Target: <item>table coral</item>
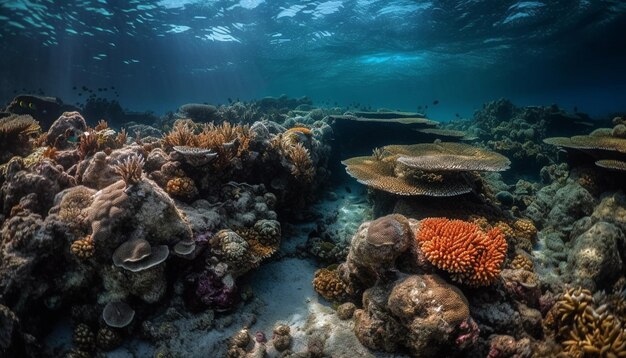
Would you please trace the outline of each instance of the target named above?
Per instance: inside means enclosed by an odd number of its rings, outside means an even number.
[[[485,233],[475,224],[459,220],[451,220],[444,218],[429,218],[421,221],[419,230],[416,236],[417,242],[429,261],[437,267],[450,273],[455,281],[473,286],[486,286],[494,283],[500,272],[507,248],[507,243],[500,229],[495,228]]]

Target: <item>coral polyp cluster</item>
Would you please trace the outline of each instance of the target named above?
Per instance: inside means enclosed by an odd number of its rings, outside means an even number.
[[[506,254],[507,244],[503,234],[499,228],[492,229],[487,232],[482,231],[477,225],[459,220],[451,220],[444,218],[429,218],[421,221],[419,231],[416,238],[427,259],[435,266],[450,273],[455,281],[473,286],[483,286],[492,284],[498,277]]]
[[[563,355],[575,357],[626,357],[626,329],[623,322],[624,317],[611,310],[608,304],[599,304],[590,291],[585,289],[578,288],[568,290],[562,294],[556,302],[546,318],[546,323],[549,333],[553,334],[563,347]],[[622,302],[625,297],[621,297]]]

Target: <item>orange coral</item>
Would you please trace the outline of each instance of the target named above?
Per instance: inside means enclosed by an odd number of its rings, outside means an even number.
[[[444,218],[428,218],[421,221],[419,230],[416,236],[417,241],[426,257],[433,265],[452,274],[453,280],[473,286],[484,286],[492,284],[500,273],[507,249],[507,245],[504,235],[498,227],[485,232],[475,224],[460,220],[452,220]]]
[[[306,127],[294,127],[289,129],[288,128],[287,132],[298,132],[308,136],[312,136],[313,134],[312,130]]]

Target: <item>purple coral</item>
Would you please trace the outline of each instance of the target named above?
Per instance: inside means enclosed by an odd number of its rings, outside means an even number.
[[[455,341],[458,347],[462,349],[475,344],[478,338],[480,331],[478,326],[476,322],[470,317],[459,325],[460,333]]]
[[[229,309],[237,302],[237,292],[234,280],[229,276],[219,277],[213,270],[206,271],[197,281],[196,284],[195,294],[202,303],[208,306],[219,309]]]

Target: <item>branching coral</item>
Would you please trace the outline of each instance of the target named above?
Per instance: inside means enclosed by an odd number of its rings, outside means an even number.
[[[619,317],[610,312],[607,305],[602,305],[598,307],[590,291],[578,288],[566,291],[555,304],[548,314],[545,322],[548,328],[554,331],[558,340],[563,345],[564,353],[572,357],[626,357],[626,331]]]
[[[81,160],[85,158],[90,155],[92,155],[99,150],[98,138],[94,131],[88,131],[80,135],[79,140],[79,152]]]
[[[486,286],[492,284],[498,277],[506,253],[507,243],[500,229],[495,228],[485,233],[475,224],[459,220],[451,220],[444,218],[429,218],[421,221],[419,230],[416,236],[417,241],[428,260],[437,267],[451,273],[453,280],[473,286]]]
[[[217,168],[223,169],[230,165],[231,161],[235,158],[240,158],[248,151],[250,142],[253,137],[253,133],[248,125],[233,125],[227,122],[225,122],[217,126],[211,123],[204,125],[202,130],[197,136],[197,141],[199,147],[208,149],[217,154],[217,159],[214,163]]]
[[[142,156],[136,155],[131,155],[124,160],[117,164],[114,167],[117,174],[121,176],[126,185],[132,185],[138,183],[141,179],[143,171],[143,166],[145,162]]]
[[[297,143],[287,151],[287,156],[292,164],[291,174],[298,179],[300,179],[306,183],[310,182],[313,178],[315,174],[315,170],[308,151],[302,144]]]
[[[166,134],[162,140],[165,147],[184,146],[198,147],[198,139],[194,132],[193,128],[187,122],[179,121],[174,125],[174,128],[167,134]]]

